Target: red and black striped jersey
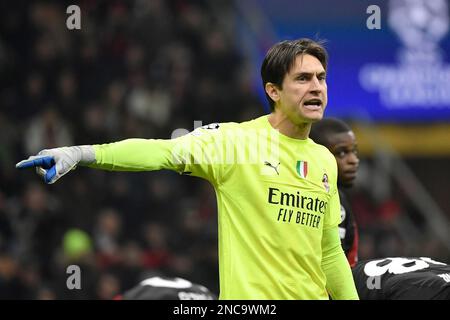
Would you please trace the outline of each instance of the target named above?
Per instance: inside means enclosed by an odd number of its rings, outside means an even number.
[[[341,206],[341,222],[339,225],[339,232],[342,246],[348,261],[351,267],[355,266],[358,260],[358,241],[359,243],[358,230],[357,225],[349,202],[345,193],[339,188],[339,194]]]

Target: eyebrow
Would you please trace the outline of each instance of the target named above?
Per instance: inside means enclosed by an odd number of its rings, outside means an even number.
[[[337,151],[350,149],[353,150],[358,149],[358,145],[356,144],[354,144],[353,147],[349,148],[348,148],[349,146],[344,145],[340,145],[334,146],[334,150]]]
[[[326,71],[314,72],[302,72],[304,71],[300,72],[294,73],[294,76],[298,76],[303,75],[311,76],[315,74],[320,75],[326,75]]]

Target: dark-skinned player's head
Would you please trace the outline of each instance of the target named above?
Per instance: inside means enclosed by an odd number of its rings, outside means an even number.
[[[346,123],[338,119],[332,118],[326,118],[313,124],[310,133],[310,138],[317,143],[327,147],[336,159],[338,167],[338,186],[351,187],[355,180],[359,163],[357,143],[354,133]]]

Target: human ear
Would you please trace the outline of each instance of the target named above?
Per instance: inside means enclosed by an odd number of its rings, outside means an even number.
[[[280,89],[274,84],[270,82],[267,82],[265,86],[265,90],[268,96],[275,102],[279,100],[280,99],[279,92]]]

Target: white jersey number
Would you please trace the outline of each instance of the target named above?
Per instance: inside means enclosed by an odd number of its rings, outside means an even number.
[[[145,286],[162,287],[180,289],[186,289],[192,287],[192,283],[189,281],[181,278],[165,279],[158,277],[154,277],[141,281],[141,285]]]
[[[444,263],[438,262],[426,257],[422,257],[418,259],[414,258],[398,258],[386,258],[372,261],[366,264],[364,268],[364,271],[367,276],[372,277],[380,276],[388,272],[394,274],[401,274],[415,271],[425,269],[429,267],[429,263],[436,264],[445,265]],[[377,265],[386,261],[390,261],[390,262],[382,266]]]

